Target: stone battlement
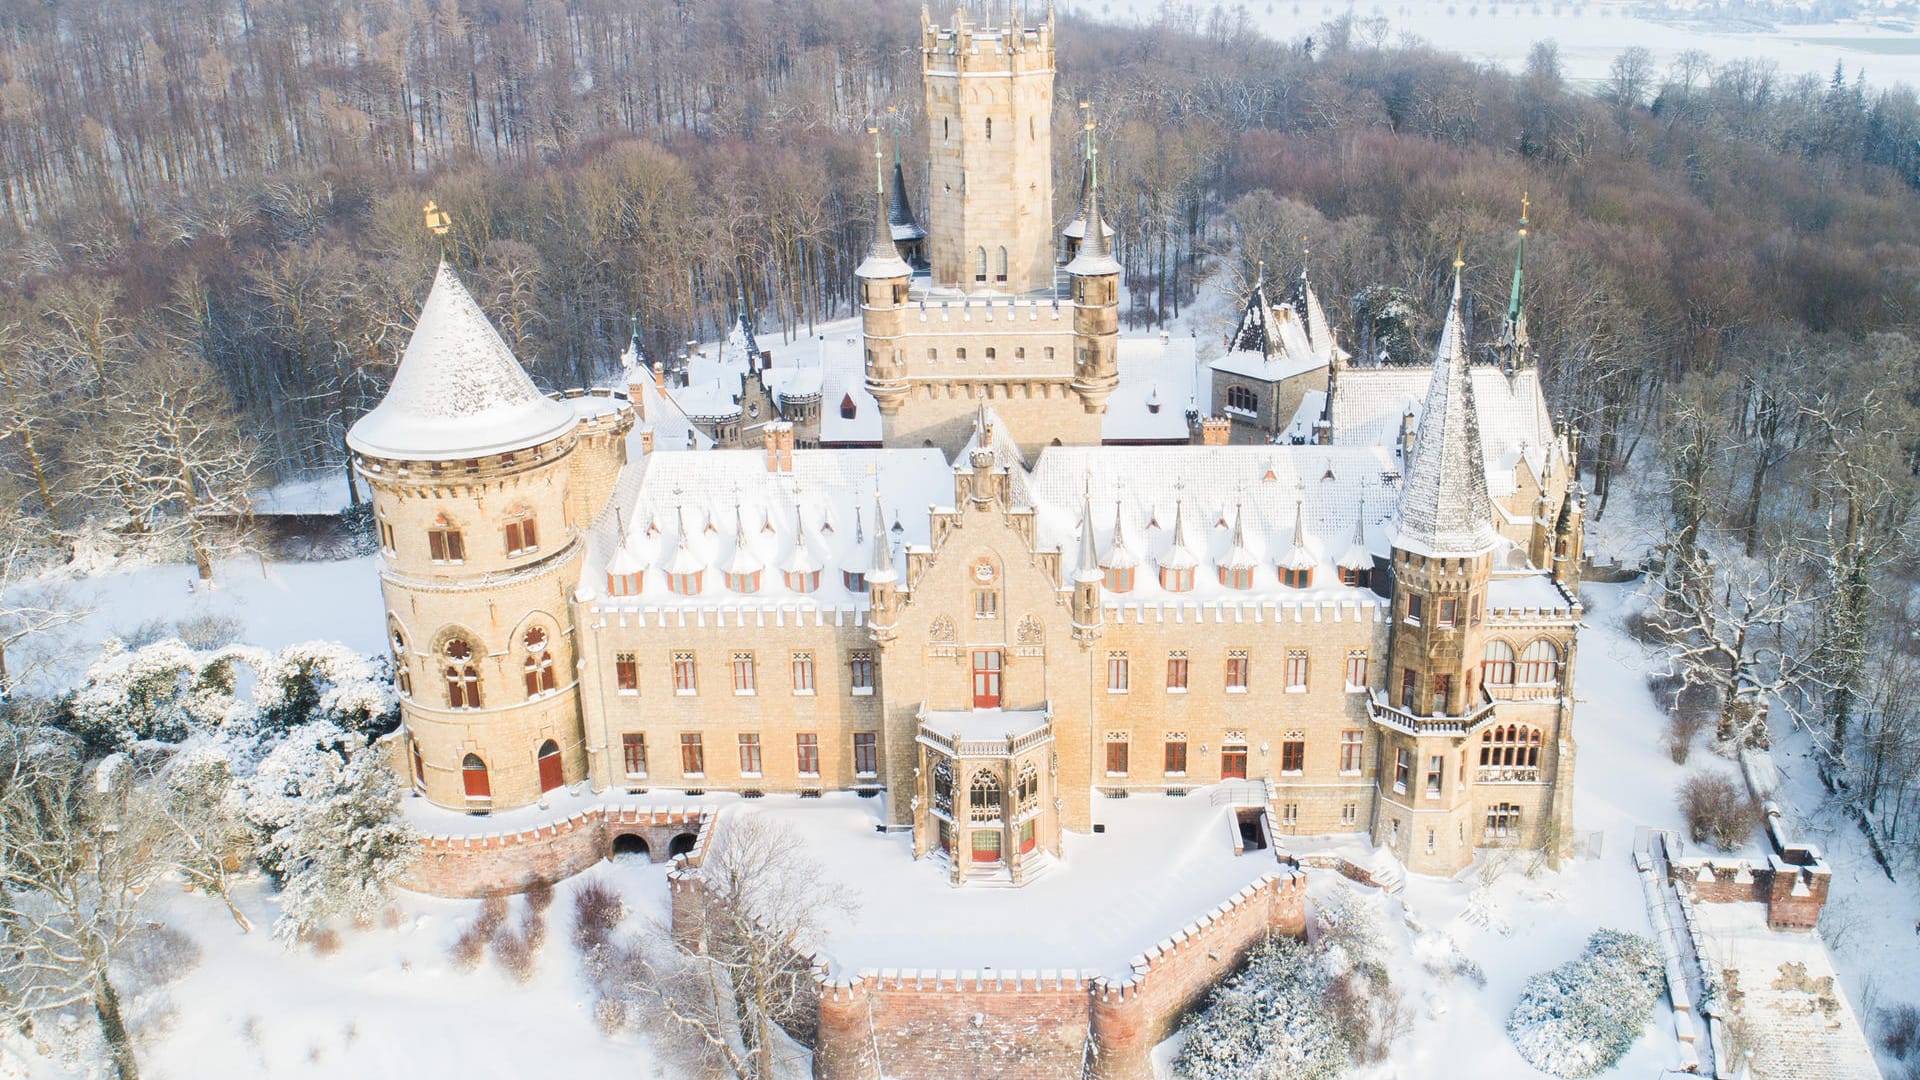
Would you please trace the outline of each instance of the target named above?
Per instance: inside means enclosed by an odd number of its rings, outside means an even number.
[[[1289,619],[1294,623],[1327,621],[1342,622],[1350,616],[1357,621],[1384,622],[1386,617],[1386,603],[1379,600],[1356,601],[1347,599],[1312,601],[1214,599],[1188,601],[1105,602],[1103,608],[1116,623],[1137,622],[1262,622],[1269,618],[1277,622]]]
[[[609,855],[617,837],[637,836],[641,849],[658,861],[667,858],[676,838],[692,834],[694,857],[704,857],[716,811],[694,807],[640,808],[609,803],[588,807],[548,821],[521,828],[488,832],[423,834],[416,842],[416,855],[399,883],[404,887],[431,895],[451,897],[477,897],[518,893],[537,881],[556,881],[579,872]]]

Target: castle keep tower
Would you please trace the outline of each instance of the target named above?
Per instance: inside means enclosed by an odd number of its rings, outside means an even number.
[[[403,712],[405,766],[413,788],[439,806],[478,813],[524,806],[588,775],[580,716],[570,592],[580,578],[581,523],[603,505],[622,460],[631,411],[610,397],[560,400],[541,394],[451,269],[442,263],[386,398],[352,427],[347,439],[356,470],[370,488],[382,555],[381,583]]]
[[[922,45],[929,160],[931,264],[934,285],[1019,294],[1053,287],[1053,222],[1050,124],[1055,54],[1053,17],[1038,27],[1017,26],[1011,14],[1002,26],[975,26],[964,9],[956,10],[950,27],[934,27],[923,8]]]

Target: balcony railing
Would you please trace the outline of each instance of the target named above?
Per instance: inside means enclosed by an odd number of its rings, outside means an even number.
[[[1540,782],[1540,769],[1536,766],[1479,766],[1476,778],[1478,783]]]
[[[1493,716],[1494,702],[1483,693],[1481,704],[1466,716],[1422,716],[1392,705],[1383,691],[1377,691],[1369,697],[1369,713],[1374,722],[1390,729],[1413,736],[1448,736],[1463,737],[1470,734]]]

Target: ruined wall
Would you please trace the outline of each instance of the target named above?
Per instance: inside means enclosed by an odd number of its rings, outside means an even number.
[[[399,882],[402,887],[440,897],[472,898],[521,892],[536,881],[554,882],[580,872],[609,855],[615,837],[630,833],[645,839],[651,859],[664,862],[674,838],[691,832],[702,847],[715,812],[695,809],[644,810],[597,805],[546,825],[516,831],[466,836],[430,835],[419,838],[417,855]]]

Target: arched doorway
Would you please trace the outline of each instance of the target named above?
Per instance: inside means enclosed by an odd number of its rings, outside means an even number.
[[[466,754],[462,761],[462,775],[465,795],[470,799],[490,799],[490,786],[487,767],[484,761],[476,754]]]
[[[561,753],[556,741],[548,739],[540,747],[538,753],[538,768],[542,795],[552,791],[564,785]]]
[[[626,833],[614,836],[611,847],[611,856],[615,859],[637,857],[650,860],[650,848],[645,838],[637,834]]]
[[[697,836],[692,833],[683,833],[673,837],[669,845],[668,852],[669,858],[692,853],[697,843]]]

